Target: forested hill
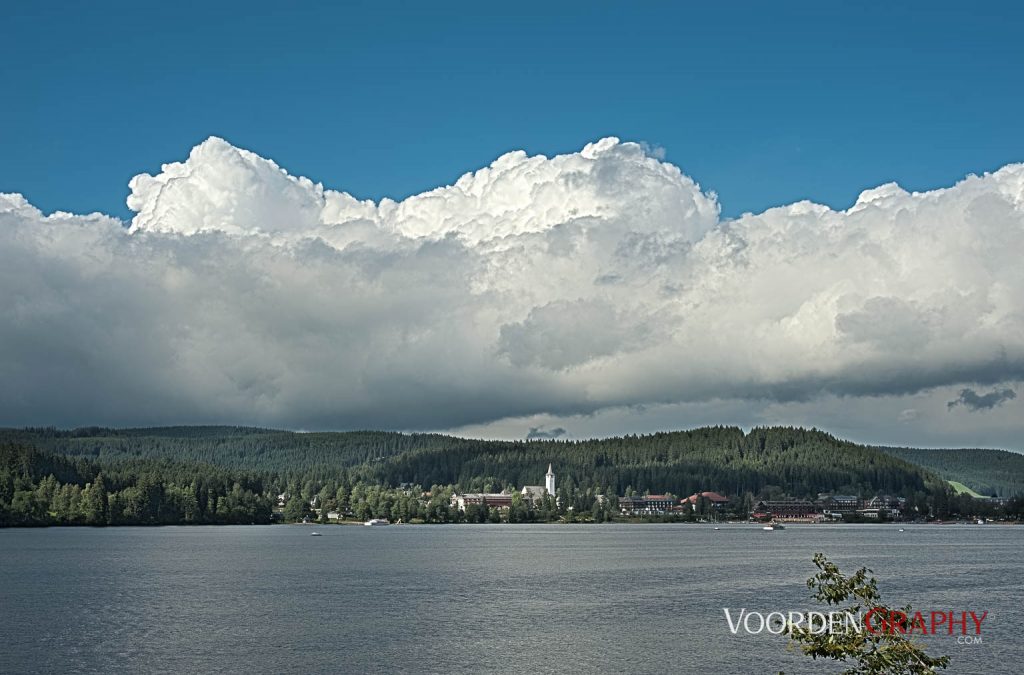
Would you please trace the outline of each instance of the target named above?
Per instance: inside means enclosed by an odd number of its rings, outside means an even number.
[[[945,479],[960,482],[981,495],[1007,497],[1024,494],[1024,455],[1018,453],[991,449],[927,449],[905,448],[880,448],[883,452],[931,470]]]
[[[46,428],[0,429],[0,442],[24,444],[59,454],[102,460],[143,459],[164,459],[180,462],[195,462],[254,471],[303,473],[320,469],[330,471],[378,461],[407,451],[449,447],[454,438],[430,434],[405,434],[390,432],[340,432],[304,433],[247,427],[215,426],[166,427],[117,429],[94,427],[65,430]]]
[[[595,440],[492,443],[462,442],[445,449],[426,449],[403,453],[367,468],[372,478],[388,484],[411,477],[425,485],[453,483],[478,487],[542,483],[544,468],[553,461],[561,478],[574,486],[599,486],[617,494],[633,490],[682,494],[711,489],[734,495],[746,493],[812,498],[819,492],[846,492],[866,495],[884,493],[907,495],[932,492],[938,478],[916,466],[873,449],[840,440],[820,431],[789,428],[757,428],[747,433],[736,427],[712,427],[693,430]]]
[[[621,495],[627,490],[689,494],[698,490],[803,497],[829,491],[870,495],[885,493],[909,496],[930,493],[942,486],[936,475],[879,450],[842,441],[820,431],[791,428],[759,428],[747,433],[736,427],[710,427],[686,431],[583,441],[481,441],[434,434],[404,434],[384,432],[303,433],[236,427],[175,427],[119,430],[96,428],[61,431],[50,429],[0,429],[0,442],[28,445],[59,454],[107,463],[122,460],[161,460],[272,474],[293,479],[385,484],[456,485],[463,489],[499,489],[507,485],[541,484],[549,461],[555,465],[561,486],[594,487]]]
[[[0,526],[68,524],[98,525],[111,524],[245,524],[270,522],[276,485],[265,476],[198,463],[175,463],[167,460],[128,459],[104,463],[87,458],[58,455],[30,446],[0,441]]]

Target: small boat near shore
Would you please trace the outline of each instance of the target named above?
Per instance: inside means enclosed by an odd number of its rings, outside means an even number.
[[[363,524],[366,526],[385,526],[390,524],[387,519],[379,519],[375,518],[367,521]]]
[[[770,523],[762,528],[765,531],[770,531],[781,530],[785,529],[781,523]]]
[[[310,536],[321,536],[323,535],[319,532],[318,532],[315,531],[310,533]]]

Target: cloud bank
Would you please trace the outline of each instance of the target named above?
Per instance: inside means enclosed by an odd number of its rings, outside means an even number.
[[[952,409],[957,406],[963,406],[971,411],[977,411],[990,410],[1016,398],[1016,393],[1012,388],[996,389],[984,394],[980,394],[971,388],[964,388],[959,392],[959,396],[947,404],[947,409]]]
[[[641,145],[607,137],[574,153],[550,158],[513,152],[447,186],[400,201],[366,202],[286,172],[273,162],[213,137],[193,149],[186,160],[131,179],[128,205],[136,214],[129,225],[103,215],[43,214],[18,194],[0,194],[0,424],[138,424],[229,421],[298,428],[442,429],[530,415],[584,415],[616,407],[740,400],[803,402],[828,397],[900,396],[952,385],[991,386],[1024,378],[1024,169],[1019,163],[933,192],[910,193],[891,183],[865,192],[846,211],[804,201],[723,221],[716,196]]]
[[[548,430],[543,427],[531,427],[526,436],[526,440],[550,440],[559,438],[567,435],[568,432],[563,427],[558,427]]]

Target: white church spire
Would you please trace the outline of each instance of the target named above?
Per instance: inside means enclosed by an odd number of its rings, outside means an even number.
[[[552,465],[549,463],[548,470],[545,477],[545,487],[548,494],[554,496],[555,494],[555,475],[552,469]]]

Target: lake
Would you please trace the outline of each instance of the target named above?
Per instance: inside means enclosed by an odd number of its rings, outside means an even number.
[[[1024,671],[1024,647],[1017,632],[1024,624],[1024,527],[985,525],[905,526],[905,533],[890,525],[790,526],[779,532],[764,532],[757,526],[613,525],[296,526],[0,529],[0,668],[1,672],[424,673],[528,672],[675,673],[815,673],[839,670],[787,650],[782,636],[731,634],[722,608],[768,611],[817,609],[803,581],[815,571],[810,557],[821,550],[849,573],[862,564],[874,569],[884,599],[893,606],[911,603],[917,609],[989,611],[983,625],[983,644],[963,645],[947,634],[928,638],[929,651],[951,655],[950,673],[1007,673]]]

